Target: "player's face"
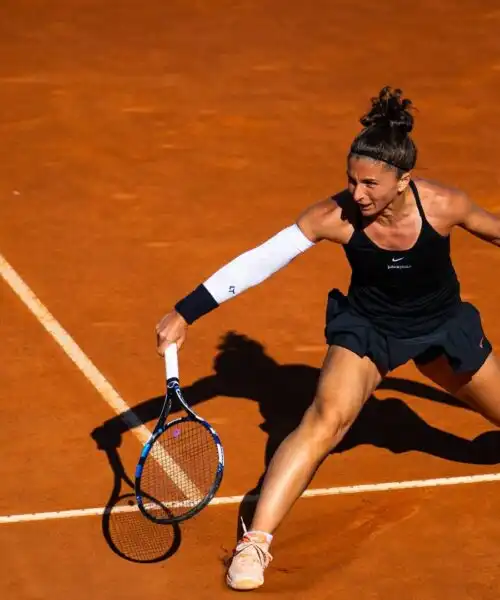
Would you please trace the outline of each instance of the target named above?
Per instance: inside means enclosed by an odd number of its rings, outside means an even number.
[[[350,156],[348,160],[347,174],[348,180],[348,189],[359,208],[363,216],[371,217],[380,213],[406,189],[410,178],[409,174],[405,174],[399,179],[397,170],[380,161],[365,157]]]

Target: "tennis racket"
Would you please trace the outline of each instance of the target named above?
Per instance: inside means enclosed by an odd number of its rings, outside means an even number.
[[[190,408],[184,399],[179,383],[179,369],[176,343],[167,347],[165,354],[166,382],[166,397],[158,421],[150,438],[143,448],[136,468],[135,479],[135,495],[140,510],[146,517],[157,523],[170,524],[186,520],[199,513],[209,503],[216,493],[221,483],[224,467],[224,459],[223,448],[218,435],[210,425]],[[175,399],[187,414],[167,423],[167,419]]]

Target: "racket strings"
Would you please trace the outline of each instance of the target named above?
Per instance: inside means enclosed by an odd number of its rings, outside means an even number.
[[[217,446],[209,430],[200,423],[190,420],[185,420],[168,426],[163,434],[156,440],[144,464],[141,481],[141,490],[145,497],[146,504],[150,499],[150,510],[158,510],[159,504],[175,517],[181,516],[203,502],[213,489],[219,465],[219,456]]]

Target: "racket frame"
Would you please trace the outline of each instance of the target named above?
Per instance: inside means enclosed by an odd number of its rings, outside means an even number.
[[[152,434],[142,450],[135,472],[135,494],[138,508],[145,517],[154,522],[164,524],[172,524],[181,522],[195,516],[209,504],[217,492],[222,480],[224,469],[224,453],[222,444],[218,434],[209,423],[195,413],[185,401],[179,384],[177,354],[171,350],[172,346],[168,347],[165,356],[166,371],[173,374],[166,381],[167,391],[162,409]],[[178,516],[173,515],[167,518],[157,518],[150,514],[144,506],[144,493],[140,490],[140,486],[144,464],[154,444],[165,431],[187,421],[194,421],[207,429],[216,444],[218,456],[218,465],[213,484],[209,492],[200,503],[196,504],[191,510]],[[166,422],[172,407],[174,396],[188,415],[179,417],[167,423]],[[162,503],[157,500],[152,500],[166,510]]]

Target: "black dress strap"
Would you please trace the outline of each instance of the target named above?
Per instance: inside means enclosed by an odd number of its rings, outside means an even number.
[[[418,210],[423,222],[424,223],[428,222],[427,221],[418,190],[416,185],[414,181],[410,180],[409,184],[412,191],[414,195]]]

